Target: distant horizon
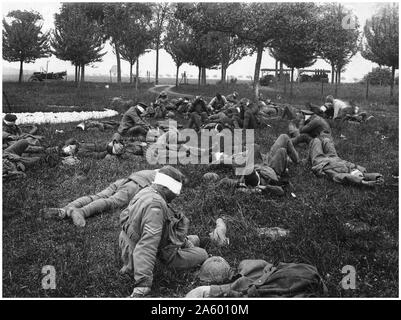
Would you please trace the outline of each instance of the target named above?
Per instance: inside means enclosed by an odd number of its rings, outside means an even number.
[[[43,28],[46,32],[54,27],[54,14],[59,11],[61,5],[61,1],[45,2],[41,1],[37,2],[14,1],[12,2],[2,2],[2,11],[3,19],[10,10],[34,10],[39,12],[43,17]],[[359,52],[352,59],[341,76],[342,82],[359,82],[368,72],[379,66],[363,58]],[[39,59],[30,64],[24,64],[23,68],[29,72],[39,71],[48,67],[48,72],[54,72],[67,71],[68,74],[75,75],[74,67],[70,62],[57,59],[54,55],[52,57]],[[96,63],[92,66],[87,66],[84,73],[88,76],[108,76],[110,71],[116,64],[116,58],[110,45],[107,41],[103,49],[107,52],[100,63]],[[254,74],[256,55],[247,56],[231,65],[227,71],[227,78],[233,77],[246,80],[250,79]],[[345,2],[339,1],[353,10],[362,28],[366,21],[375,11],[380,2]],[[152,50],[139,58],[139,76],[144,79],[149,71],[152,78],[155,78],[155,62],[156,54],[155,50]],[[169,54],[162,48],[159,52],[159,77],[168,75],[172,78],[175,78],[176,67],[174,62]],[[180,69],[179,76],[185,71],[190,78],[197,78],[198,74],[198,67],[187,64],[183,64]],[[261,68],[274,68],[275,60],[271,57],[266,49],[263,55]],[[330,65],[322,59],[318,59],[316,63],[307,69],[331,69]],[[15,62],[11,63],[3,60],[2,72],[6,73],[7,69],[17,69],[19,73],[19,62]],[[220,79],[221,68],[212,70],[207,69],[207,79]],[[129,75],[129,63],[121,59],[121,64],[122,74]]]

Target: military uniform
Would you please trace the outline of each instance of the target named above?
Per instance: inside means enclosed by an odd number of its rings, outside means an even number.
[[[150,126],[147,122],[142,119],[137,110],[136,106],[134,106],[129,109],[125,113],[122,118],[117,132],[120,135],[127,135],[134,136],[139,135],[146,136]]]
[[[168,266],[177,269],[184,269],[193,267],[202,263],[208,256],[205,250],[194,246],[187,238],[187,233],[189,221],[184,215],[173,211],[167,204],[163,196],[159,193],[151,186],[140,191],[133,199],[125,210],[120,214],[120,221],[122,229],[119,238],[119,245],[121,250],[123,265],[121,272],[133,272],[135,281],[135,287],[151,287],[153,280],[153,271],[157,257]]]
[[[108,187],[95,195],[81,197],[70,203],[64,207],[65,211],[69,208],[79,208],[85,219],[95,214],[112,209],[122,208],[122,207],[127,206],[131,199],[143,188],[147,187],[153,182],[156,172],[153,170],[143,170],[131,174],[128,178],[120,179],[113,183]]]
[[[301,143],[309,143],[312,139],[321,135],[331,136],[331,128],[327,121],[321,117],[317,115],[312,115],[310,119],[307,120],[303,126],[298,130],[293,123],[289,123],[289,133],[292,138],[292,142],[294,146],[295,146]]]
[[[382,177],[382,175],[378,173],[367,173],[365,168],[342,159],[338,156],[332,139],[325,137],[313,139],[310,144],[309,154],[312,165],[312,171],[318,176],[326,176],[333,180],[334,182],[341,183],[362,184],[362,180],[369,181],[377,181],[375,180]],[[361,178],[352,174],[353,170],[358,170],[363,174],[363,178]]]

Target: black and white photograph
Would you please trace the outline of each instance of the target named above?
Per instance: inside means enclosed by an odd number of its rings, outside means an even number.
[[[251,314],[250,300],[284,299],[297,300],[360,300],[368,298],[399,298],[399,2],[234,2],[144,1],[131,2],[9,1],[1,2],[2,30],[2,273],[1,298],[6,299],[115,299],[145,301],[153,304],[146,311],[150,318],[167,315],[179,318],[192,314],[237,316]],[[185,301],[198,304],[192,308],[172,306]],[[170,308],[152,300],[168,300]],[[207,307],[210,299],[220,302]]]

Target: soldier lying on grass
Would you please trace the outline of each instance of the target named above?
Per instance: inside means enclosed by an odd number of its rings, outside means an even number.
[[[21,127],[16,124],[17,116],[13,114],[6,114],[3,120],[2,125],[2,135],[3,147],[2,145],[3,150],[13,144],[17,141],[23,139],[27,140],[30,145],[38,146],[43,138],[43,136],[39,136],[35,135],[38,129],[35,125],[28,126],[30,127],[29,133],[24,133],[21,128]]]
[[[371,186],[382,185],[384,182],[383,176],[378,173],[367,173],[365,168],[342,159],[338,156],[333,142],[330,136],[321,135],[321,136],[312,140],[309,147],[309,155],[312,166],[312,170],[318,177],[325,176],[338,183]]]
[[[111,184],[105,189],[94,195],[84,196],[69,203],[62,208],[50,208],[42,209],[41,212],[46,218],[57,217],[61,219],[67,218],[71,218],[74,224],[80,227],[84,227],[86,223],[85,219],[102,212],[124,208],[139,191],[144,188],[151,185],[154,179],[156,172],[155,170],[144,170],[132,173],[129,177],[118,180]]]
[[[84,158],[103,159],[109,155],[121,156],[124,153],[125,147],[122,143],[116,140],[109,142],[100,142],[102,143],[94,142],[78,142],[75,138],[71,138],[66,140],[60,151],[61,156],[76,156],[80,158]]]
[[[56,157],[55,162],[59,160],[57,148],[45,148],[41,146],[32,146],[27,139],[20,139],[5,149],[3,150],[2,159],[3,168],[2,169],[2,173],[3,179],[8,180],[22,178],[26,177],[25,171],[30,168],[43,161],[52,166],[53,164],[53,156]]]
[[[259,145],[255,144],[246,153],[246,168],[253,164],[253,167],[246,174],[242,175],[240,179],[231,179],[225,178],[221,180],[219,184],[234,186],[238,188],[244,188],[249,191],[272,193],[278,195],[283,195],[284,191],[281,185],[287,183],[288,172],[287,174],[288,159],[289,159],[296,164],[300,163],[299,156],[292,143],[290,138],[286,134],[282,134],[277,139],[270,149],[269,153],[265,155],[261,154]],[[235,154],[233,157],[233,166],[236,166],[235,161]],[[224,162],[224,157],[222,159]]]
[[[302,116],[299,122],[299,127],[296,126],[296,121],[289,122],[289,134],[292,139],[293,146],[296,146],[301,143],[308,143],[314,138],[318,136],[323,133],[327,135],[331,135],[331,128],[327,121],[321,117],[308,110],[301,110]]]
[[[153,271],[157,257],[169,267],[180,270],[194,267],[204,262],[208,257],[207,251],[198,247],[200,239],[196,236],[187,236],[189,221],[182,213],[176,212],[170,207],[169,203],[180,194],[185,177],[181,172],[170,166],[166,166],[157,171],[153,184],[139,192],[132,200],[127,208],[120,214],[121,232],[119,238],[119,244],[124,265],[120,273],[134,273],[135,287],[131,297],[140,297],[148,295],[151,291],[153,279]]]

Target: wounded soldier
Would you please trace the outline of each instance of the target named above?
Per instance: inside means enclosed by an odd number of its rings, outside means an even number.
[[[3,120],[2,125],[2,133],[3,149],[7,148],[13,144],[17,141],[23,139],[27,140],[30,145],[34,145],[36,146],[40,144],[40,141],[44,138],[41,136],[37,136],[35,135],[38,129],[36,126],[28,126],[32,128],[28,133],[24,133],[20,127],[16,124],[17,116],[13,114],[6,114]]]
[[[189,221],[185,215],[172,209],[169,204],[179,195],[185,178],[181,172],[170,166],[166,166],[157,171],[153,184],[139,192],[132,200],[127,208],[120,213],[121,232],[119,236],[119,243],[123,265],[121,273],[132,273],[136,284],[130,297],[140,297],[148,295],[151,291],[153,280],[153,271],[157,258],[166,265],[171,268],[179,270],[188,269],[201,264],[208,258],[207,252],[199,246],[199,236],[187,236]]]
[[[295,146],[301,143],[309,143],[313,138],[317,137],[322,134],[329,136],[331,135],[331,128],[327,121],[321,117],[308,110],[301,110],[304,117],[300,122],[298,129],[293,121],[289,123],[289,134],[292,139],[293,146]]]
[[[148,131],[151,127],[150,125],[143,117],[145,114],[147,106],[143,103],[139,103],[134,106],[130,107],[124,114],[120,122],[117,132],[114,136],[112,140],[117,140],[117,141],[121,140],[121,136],[137,136],[142,137],[144,140]]]
[[[104,159],[106,156],[111,155],[119,156],[123,154],[125,150],[125,146],[120,142],[116,140],[107,143],[105,142],[100,143],[94,142],[88,142],[86,143],[82,142],[78,142],[75,138],[71,138],[66,140],[60,151],[60,156],[76,156],[80,158]]]
[[[246,165],[248,167],[253,163],[254,165],[250,172],[245,174],[238,180],[224,178],[221,182],[223,184],[235,185],[237,187],[244,187],[251,191],[264,192],[270,192],[279,195],[283,195],[285,190],[280,186],[286,182],[288,161],[289,158],[295,164],[300,162],[298,153],[294,147],[290,138],[285,134],[281,134],[271,147],[269,153],[263,156],[260,151],[260,147],[256,144],[247,151],[246,158],[247,156]],[[249,161],[253,159],[252,163]]]
[[[384,183],[384,180],[382,175],[378,173],[367,173],[365,168],[342,159],[338,156],[332,139],[323,136],[319,138],[314,138],[310,143],[309,155],[312,165],[312,171],[318,176],[326,176],[338,183],[371,186],[380,185]]]
[[[3,150],[2,158],[2,162],[3,166],[2,171],[3,179],[10,179],[22,178],[27,177],[25,173],[26,169],[33,166],[43,158],[41,156],[37,156],[27,155],[32,148],[40,148],[40,152],[44,150],[44,147],[39,147],[31,146],[27,139],[22,139],[17,141],[10,146]]]
[[[129,177],[117,180],[111,184],[105,189],[95,195],[85,196],[79,198],[69,203],[62,208],[47,208],[40,210],[47,218],[56,217],[62,219],[67,218],[71,218],[74,224],[80,227],[84,227],[86,223],[85,219],[97,214],[110,210],[121,209],[128,205],[132,198],[142,189],[148,186],[150,186],[154,179],[156,172],[155,170],[144,170],[132,173]]]

